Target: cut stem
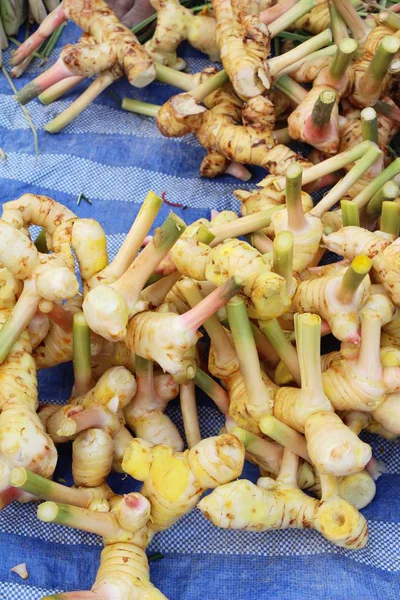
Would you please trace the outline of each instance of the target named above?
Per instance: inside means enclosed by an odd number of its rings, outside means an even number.
[[[329,8],[331,23],[330,25],[332,30],[333,38],[335,44],[338,45],[345,39],[348,38],[348,31],[347,26],[341,15],[338,12],[333,2],[331,0],[329,3]]]
[[[364,102],[370,104],[374,104],[379,98],[381,94],[381,88],[382,82],[388,71],[393,59],[400,48],[400,38],[393,36],[385,36],[382,40],[366,71],[359,81],[359,93],[362,97]]]
[[[346,36],[340,43],[333,58],[329,66],[329,73],[332,79],[336,82],[340,82],[346,72],[352,61],[358,46],[355,40]],[[332,1],[329,6],[333,6]],[[346,32],[347,34],[347,27]]]
[[[200,103],[209,95],[229,81],[229,77],[225,70],[221,70],[199,85],[191,90],[189,93],[196,101]]]
[[[236,353],[223,326],[216,315],[212,315],[204,322],[203,326],[211,340],[219,363],[228,365],[236,359]],[[190,307],[193,308],[199,304],[204,299],[197,285],[190,278],[184,278],[180,283],[179,287]]]
[[[100,74],[91,84],[67,109],[63,111],[52,120],[45,125],[45,130],[50,133],[56,133],[60,131],[73,121],[78,116],[108,87],[118,78],[109,71]]]
[[[15,97],[20,104],[25,105],[38,96],[47,89],[62,80],[76,75],[72,72],[71,72],[60,57],[57,62],[43,73],[30,82],[18,91]]]
[[[338,154],[318,164],[303,170],[302,181],[303,186],[329,175],[341,169],[347,165],[362,158],[368,150],[375,147],[373,143],[369,142],[362,142],[351,149]],[[275,179],[274,184],[278,190],[284,190],[285,188],[286,180],[284,176]]]
[[[226,391],[213,379],[198,367],[197,367],[195,376],[192,380],[206,395],[210,397],[218,408],[223,414],[227,415],[229,411],[229,397]]]
[[[40,297],[29,289],[29,282],[25,281],[23,290],[11,314],[3,326],[0,331],[0,364],[5,360],[14,345],[18,340],[34,316],[39,306]]]
[[[352,33],[354,38],[359,42],[363,43],[369,33],[369,29],[362,18],[360,17],[350,1],[351,0],[332,0],[335,7],[349,28]]]
[[[41,300],[39,303],[39,309],[42,313],[47,315],[50,320],[67,333],[72,333],[73,329],[73,314],[65,309],[60,305],[54,302],[49,302],[45,300]]]
[[[271,217],[277,212],[284,209],[284,207],[278,205],[237,219],[232,221],[220,224],[221,225],[211,226],[209,231],[215,236],[210,244],[211,248],[217,245],[224,240],[228,238],[232,238],[246,235],[269,226],[271,222]]]
[[[278,475],[282,458],[283,450],[281,446],[273,442],[269,441],[236,426],[231,427],[233,428],[227,427],[229,432],[240,440],[244,446],[247,453],[249,453],[259,461],[260,466],[266,467],[274,475]]]
[[[263,433],[283,446],[287,448],[308,462],[311,462],[308,452],[305,437],[274,417],[269,415],[262,418],[259,423],[259,427]]]
[[[316,129],[322,129],[329,125],[331,117],[332,111],[336,103],[336,93],[332,90],[326,90],[322,91],[319,96],[313,107],[311,115],[311,119],[313,124]]]
[[[310,214],[317,217],[321,217],[337,203],[358,180],[375,162],[382,154],[381,150],[376,145],[367,151],[363,157],[359,159],[356,163],[347,173],[344,178],[339,181],[310,212]],[[360,204],[356,203],[360,208],[362,208]],[[355,202],[356,198],[352,201]],[[365,188],[361,194],[365,191]]]
[[[306,221],[303,210],[302,201],[302,167],[297,163],[291,163],[286,170],[286,207],[288,215],[288,226],[293,231],[301,231],[306,225]]]
[[[192,330],[194,330],[204,324],[207,319],[223,306],[240,291],[242,284],[237,282],[235,278],[230,278],[212,292],[196,306],[179,317],[183,327]]]
[[[128,269],[138,252],[145,238],[153,224],[158,213],[163,203],[162,199],[151,191],[149,191],[132,226],[114,259],[100,274],[102,278],[107,277],[113,277],[117,279]]]
[[[38,99],[42,104],[47,105],[57,100],[62,97],[85,79],[83,76],[74,76],[67,79],[63,80],[52,86],[39,95]]]
[[[272,79],[276,79],[280,71],[291,65],[293,61],[298,61],[319,49],[331,43],[332,41],[332,32],[327,28],[326,30],[317,35],[282,55],[269,59],[268,63],[269,69]]]
[[[191,448],[201,441],[201,436],[198,418],[195,391],[195,383],[191,382],[185,383],[180,385],[180,404],[183,421],[185,435],[188,448]]]
[[[255,342],[245,304],[243,299],[237,296],[227,303],[227,311],[230,327],[239,361],[241,373],[243,377],[248,403],[254,406],[262,406],[266,414],[271,414],[272,409],[270,405],[264,382],[261,375],[260,365]]]
[[[384,201],[382,205],[382,212],[380,222],[380,231],[392,235],[396,240],[399,236],[400,216],[399,215],[400,208],[397,203]]]
[[[307,91],[303,87],[290,77],[286,74],[280,76],[274,83],[274,87],[283,93],[291,100],[296,104],[300,104],[304,100],[307,95]]]
[[[154,235],[151,240],[137,257],[131,265],[113,286],[124,296],[128,304],[130,310],[134,310],[141,293],[147,280],[185,230],[186,226],[183,220],[173,213],[170,213],[167,218],[161,226],[155,230]]]
[[[99,535],[105,538],[119,539],[121,535],[121,531],[115,524],[110,513],[102,513],[88,510],[84,508],[76,507],[64,504],[60,504],[50,501],[46,501],[38,507],[37,514],[39,520],[58,524],[78,529]]]
[[[177,70],[161,64],[155,62],[154,64],[156,72],[156,79],[161,82],[165,83],[178,88],[185,91],[191,91],[195,87],[193,75],[183,72]]]
[[[399,195],[399,186],[392,180],[385,183],[374,195],[369,202],[366,209],[366,215],[371,219],[375,219],[379,217],[382,211],[382,205],[384,201],[392,201],[396,199]]]
[[[321,361],[320,357],[321,335],[321,318],[317,315],[308,313],[302,314],[295,314],[294,320],[297,351],[301,375],[301,387],[308,395],[310,407],[313,403],[314,399],[318,402],[323,388],[322,384]]]
[[[343,227],[354,226],[360,227],[360,218],[358,206],[351,201],[347,200],[341,200],[341,209],[342,223]]]
[[[161,107],[162,106],[144,102],[126,97],[124,97],[122,101],[122,109],[138,114],[151,117],[156,118]]]
[[[253,233],[249,236],[251,244],[258,250],[263,254],[266,254],[273,251],[273,242],[262,232],[258,231]]]
[[[287,338],[277,319],[272,319],[270,320],[260,321],[259,324],[262,331],[266,336],[275,350],[281,360],[291,373],[296,383],[300,386],[301,382],[300,368],[296,350]]]
[[[358,205],[359,209],[361,209],[365,207],[374,195],[386,182],[391,180],[400,173],[400,158],[397,158],[383,171],[368,184],[353,200],[354,203]]]
[[[93,384],[92,380],[91,359],[91,334],[90,329],[82,311],[73,315],[73,358],[74,384],[73,395],[76,397],[87,393],[91,388]]]
[[[397,32],[400,28],[400,16],[397,14],[393,12],[386,11],[381,13],[376,16],[376,18],[378,23],[383,24],[391,28]]]
[[[69,504],[79,507],[86,508],[93,498],[93,493],[89,490],[82,488],[77,489],[68,487],[42,477],[24,468],[13,468],[10,474],[10,484],[16,488],[41,499]]]
[[[180,279],[181,275],[179,271],[175,271],[164,277],[161,277],[158,281],[147,286],[141,293],[140,299],[150,304],[151,306],[156,307],[160,306],[164,301],[166,296],[176,283]]]
[[[382,379],[383,373],[380,352],[381,326],[382,326],[381,317],[377,312],[370,310],[363,310],[361,313],[361,338],[359,355],[355,365],[355,370],[360,376],[370,378],[374,380],[378,380]]]
[[[291,293],[293,286],[293,234],[289,231],[281,231],[276,236],[273,243],[273,270],[285,279],[287,294]]]
[[[283,15],[287,11],[296,4],[297,0],[280,0],[275,4],[265,9],[259,13],[259,18],[264,24],[268,25]]]
[[[341,284],[337,294],[337,298],[341,303],[346,304],[350,303],[353,299],[360,285],[369,272],[372,266],[372,262],[370,258],[364,255],[358,255],[352,262],[343,276]]]
[[[315,0],[300,0],[287,10],[283,14],[273,21],[269,23],[268,28],[271,38],[275,37],[281,32],[291,25],[306,14],[313,8],[316,6]]]
[[[400,110],[399,108],[381,100],[378,100],[373,106],[377,113],[382,115],[393,121],[398,124],[400,124]]]
[[[379,142],[377,114],[373,107],[367,107],[362,110],[360,115],[361,119],[362,134],[363,140],[368,140],[378,145]]]
[[[328,46],[310,54],[293,63],[280,71],[280,75],[279,79],[285,75],[289,75],[297,71],[305,62],[309,62],[310,64],[317,59],[321,57],[334,56],[337,49],[336,44],[331,44],[333,45]],[[276,86],[276,81],[273,85]]]

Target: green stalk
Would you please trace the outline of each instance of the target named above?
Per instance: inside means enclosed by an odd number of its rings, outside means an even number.
[[[68,487],[42,477],[24,468],[15,468],[11,471],[9,480],[10,485],[36,497],[42,499],[55,502],[67,503],[79,507],[83,508],[87,507],[90,502],[93,498],[93,494],[84,488],[77,489]]]
[[[397,14],[392,12],[386,11],[385,12],[381,12],[378,16],[377,14],[377,19],[378,23],[383,24],[397,31],[400,29],[400,16]]]
[[[360,218],[358,206],[351,201],[347,200],[341,200],[341,209],[342,223],[343,227],[354,226],[360,227]]]
[[[359,85],[359,93],[367,103],[372,104],[378,100],[381,94],[381,84],[387,73],[393,59],[400,48],[400,39],[394,36],[385,36],[382,40],[372,60],[369,64],[368,68],[360,80]]]
[[[186,91],[191,91],[195,86],[193,82],[193,75],[183,72],[177,70],[158,63],[154,63],[156,71],[156,79],[161,82],[165,83]]]
[[[326,30],[303,43],[297,46],[297,47],[282,55],[269,59],[268,64],[271,77],[272,80],[276,78],[280,71],[291,65],[294,61],[298,61],[332,42],[332,32],[327,28]]]
[[[287,40],[304,42],[313,37],[311,36],[313,35],[306,35],[295,33],[288,31],[283,31],[279,33],[278,33],[276,38],[275,39],[281,38]]]
[[[362,282],[369,272],[372,266],[372,262],[370,258],[364,255],[358,255],[352,262],[343,276],[341,284],[337,294],[337,298],[341,303],[346,304],[350,303],[353,300],[354,296]]]
[[[73,315],[73,358],[74,380],[74,387],[73,392],[74,398],[86,393],[93,387],[91,364],[91,334],[90,329],[82,311]]]
[[[78,529],[99,535],[105,538],[121,539],[121,529],[116,526],[112,518],[110,513],[102,513],[81,508],[47,501],[38,506],[37,515],[40,520],[46,522],[53,523]],[[127,532],[127,540],[129,534]]]
[[[37,249],[40,253],[47,254],[49,253],[46,240],[46,229],[42,228],[40,232],[36,238],[34,242],[34,244]]]
[[[243,377],[247,398],[248,404],[268,414],[272,412],[267,391],[261,375],[260,365],[256,346],[245,304],[242,298],[236,296],[227,303],[227,311],[229,323],[235,346],[239,361],[241,373]]]
[[[137,257],[127,270],[113,285],[125,298],[130,310],[134,310],[145,284],[147,280],[175,243],[183,233],[186,228],[184,221],[174,213],[170,213],[162,225],[156,229],[151,240]]]
[[[353,200],[354,203],[358,205],[359,209],[361,209],[365,207],[374,195],[386,182],[391,180],[400,173],[400,158],[397,158],[383,171],[368,184]]]
[[[102,278],[112,277],[116,281],[129,267],[137,254],[145,238],[153,224],[160,209],[163,204],[163,200],[151,191],[149,191],[132,226],[116,255],[112,261],[101,273]]]
[[[399,195],[399,186],[392,180],[385,183],[374,195],[369,202],[366,209],[366,215],[371,219],[375,219],[379,217],[381,213],[382,209],[382,205],[384,201],[392,201],[396,199]]]
[[[389,201],[390,202],[385,201],[382,205],[382,210],[380,224],[380,230],[391,235],[396,239],[399,237],[399,232],[400,220],[399,213],[400,207],[396,203]]]
[[[287,75],[281,75],[274,83],[274,87],[283,93],[291,100],[296,104],[300,104],[304,100],[307,95],[307,91],[299,84],[294,80]]]
[[[275,237],[273,244],[273,271],[284,278],[286,282],[286,289],[288,294],[290,294],[293,286],[293,234],[289,231],[280,231]]]
[[[288,215],[288,226],[293,231],[300,231],[306,226],[306,221],[303,210],[302,201],[302,167],[297,163],[291,163],[286,170],[286,207]]]
[[[326,195],[309,213],[320,218],[337,203],[356,182],[375,162],[382,154],[381,150],[376,145],[367,151],[363,157],[359,159],[356,163],[348,172],[343,179],[338,182]],[[362,207],[357,203],[360,209]]]
[[[337,82],[341,80],[350,65],[357,50],[358,45],[354,39],[346,37],[346,38],[342,40],[338,46],[337,50],[333,59],[329,66],[329,72],[332,79]],[[331,2],[330,6],[334,6]]]
[[[40,52],[39,53],[40,48],[39,47],[38,51],[33,51],[32,54],[33,56],[42,60],[46,57]],[[15,38],[13,37],[8,37],[9,40],[16,45],[19,46],[21,45],[21,42]]]
[[[225,70],[221,70],[199,85],[191,90],[189,93],[196,101],[200,103],[209,95],[229,81],[229,77]]]
[[[302,185],[304,186],[318,179],[335,172],[341,169],[347,165],[362,158],[366,152],[372,148],[375,148],[375,145],[368,141],[369,142],[363,142],[355,146],[351,149],[340,153],[320,163],[303,170]],[[285,189],[286,181],[285,176],[280,177],[275,179],[274,184],[277,189],[281,191]]]
[[[224,328],[215,314],[214,314],[205,321],[203,326],[211,340],[213,344],[215,352],[218,358],[219,363],[228,365],[230,363],[234,362],[236,358],[236,353]],[[204,299],[198,287],[194,281],[185,277],[180,283],[179,288],[191,308],[199,304]]]
[[[359,42],[364,42],[369,32],[369,29],[357,12],[349,0],[332,0],[335,7],[351,31],[355,39]]]
[[[300,387],[301,383],[301,378],[298,358],[296,350],[288,340],[277,319],[273,319],[269,320],[259,321],[259,324],[262,331],[266,336],[275,350],[281,360],[289,370],[295,381]]]
[[[309,406],[320,405],[320,398],[323,391],[320,354],[321,340],[321,318],[317,315],[309,313],[300,314],[296,313],[294,319],[297,353],[300,367],[301,379],[301,389],[307,393]]]
[[[310,54],[295,62],[280,71],[280,77],[285,75],[289,75],[299,69],[303,63],[307,62],[311,62],[321,57],[330,56],[334,56],[337,49],[336,44],[331,44],[333,45],[328,46]]]
[[[55,101],[65,95],[69,91],[78,85],[81,81],[85,80],[83,76],[73,76],[75,77],[70,77],[57,83],[50,87],[37,97],[42,104],[47,105]]]
[[[55,30],[47,41],[43,49],[43,55],[46,61],[49,58],[54,49],[54,48],[58,41],[66,24],[66,22],[64,22]]]
[[[259,426],[262,432],[269,437],[290,450],[308,462],[311,462],[307,449],[307,445],[304,436],[294,430],[274,417],[272,416],[265,416],[260,421]]]
[[[124,97],[122,101],[122,109],[138,114],[151,117],[156,118],[159,110],[161,106],[140,101],[125,97]]]
[[[251,214],[232,221],[213,226],[210,227],[210,232],[215,236],[210,245],[214,247],[227,238],[232,238],[246,235],[265,228],[269,226],[271,222],[271,217],[277,212],[281,211],[285,207],[277,205],[268,209]]]
[[[366,107],[361,112],[361,118],[362,134],[363,140],[368,140],[378,145],[379,141],[378,130],[378,124],[376,111],[371,107]]]
[[[57,133],[69,124],[78,116],[108,87],[115,81],[116,77],[112,72],[106,71],[104,73],[100,73],[92,82],[86,90],[66,109],[45,125],[45,130],[49,133]]]
[[[322,129],[328,125],[330,121],[331,117],[332,111],[336,103],[336,93],[332,90],[326,89],[321,92],[313,107],[311,115],[311,119],[315,128]]]
[[[206,395],[210,397],[222,413],[227,415],[229,412],[229,397],[226,391],[213,379],[198,367],[197,367],[195,375],[192,380]]]
[[[273,38],[306,14],[313,8],[316,6],[315,0],[300,0],[292,7],[283,14],[268,25],[268,29],[270,33],[271,38]]]
[[[348,31],[346,23],[338,12],[333,2],[331,0],[329,3],[329,9],[331,20],[331,27],[334,41],[336,45],[339,45],[344,39],[348,38]]]

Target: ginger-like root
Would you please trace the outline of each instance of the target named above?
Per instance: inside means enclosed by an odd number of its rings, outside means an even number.
[[[361,329],[361,340],[359,356],[355,359],[341,359],[324,372],[322,376],[324,391],[336,410],[358,410],[366,412],[374,412],[385,400],[387,391],[384,381],[384,377],[380,354],[381,319],[379,314],[365,307],[362,312]]]
[[[342,341],[351,341],[357,343],[359,339],[359,312],[366,302],[369,294],[370,282],[368,275],[371,265],[371,260],[364,255],[357,256],[343,276],[326,276],[316,279],[301,282],[298,287],[293,302],[294,311],[305,312],[310,311],[318,314],[328,322],[336,338]]]
[[[134,439],[127,448],[123,462],[123,470],[136,479],[144,482],[141,492],[149,500],[151,507],[151,531],[155,532],[164,530],[170,527],[182,516],[194,508],[204,491],[230,481],[240,476],[244,462],[244,449],[237,437],[228,434],[204,439],[191,449],[181,453],[174,453],[170,447],[153,445],[140,439]]]
[[[195,48],[209,55],[210,60],[215,63],[219,58],[219,51],[216,43],[215,34],[216,22],[212,16],[194,14],[191,10],[181,5],[178,0],[151,0],[151,4],[157,12],[157,26],[152,38],[144,46],[156,62],[181,70],[186,66],[182,58],[177,57],[176,50],[180,43],[186,40]]]
[[[173,375],[176,381],[182,382],[195,376],[195,359],[188,353],[202,335],[196,329],[230,299],[242,287],[232,278],[226,281],[199,304],[184,314],[143,312],[133,317],[129,323],[126,339],[126,345],[138,355],[149,360],[154,360],[167,372]]]
[[[112,437],[106,432],[100,429],[90,429],[78,435],[72,446],[72,473],[75,486],[92,487],[96,487],[103,484],[111,471],[113,459],[113,453],[114,447]]]
[[[248,308],[250,317],[259,318],[268,318],[279,316],[289,308],[289,300],[286,294],[284,279],[275,273],[271,272],[269,265],[258,251],[247,243],[237,239],[228,239],[211,249],[204,244],[185,241],[185,245],[181,244],[179,248],[172,250],[171,256],[179,271],[186,276],[201,281],[206,279],[217,286],[234,274],[243,284],[243,292],[248,299]]]
[[[21,45],[13,55],[11,62],[14,66],[19,64],[26,58],[63,22],[70,19],[93,37],[95,43],[82,42],[72,45],[67,45],[54,65],[19,91],[18,96],[19,101],[24,104],[37,96],[51,86],[63,79],[79,75],[89,77],[111,69],[116,69],[119,76],[126,75],[131,85],[142,87],[154,80],[156,74],[152,59],[131,31],[123,25],[103,0],[91,0],[87,3],[82,0],[66,0],[53,11],[43,22],[36,32]]]
[[[38,507],[38,518],[45,522],[59,524],[98,534],[103,537],[105,546],[101,553],[99,569],[91,592],[72,592],[47,596],[41,600],[87,599],[124,600],[135,598],[139,600],[168,600],[150,581],[149,567],[145,549],[149,542],[151,535],[149,527],[150,507],[149,501],[139,493],[130,493],[124,496],[115,496],[110,499],[111,512],[99,512],[53,502],[45,502]]]
[[[6,506],[8,502],[13,500],[15,496],[8,494],[9,488],[8,480],[10,471],[13,467],[25,467],[47,478],[52,477],[57,461],[57,452],[51,439],[46,433],[45,429],[36,413],[38,405],[36,369],[32,355],[32,350],[28,332],[25,331],[13,345],[5,361],[0,366],[0,467],[0,508]],[[4,326],[11,313],[11,308],[0,308],[0,326]]]
[[[71,235],[71,228],[76,217],[72,212],[50,198],[25,193],[21,198],[4,204],[2,217],[0,223],[0,261],[16,278],[24,282],[24,287],[7,324],[0,335],[0,363],[4,360],[12,346],[19,337],[37,311],[41,299],[57,302],[73,297],[78,291],[79,285],[74,272],[74,260],[70,249]],[[24,232],[32,224],[44,226],[48,234],[48,247],[54,252],[51,254],[40,254]]]
[[[351,549],[363,548],[367,544],[368,534],[366,519],[350,504],[340,497],[336,477],[321,475],[322,491],[322,500],[319,501],[305,494],[299,488],[297,482],[298,456],[285,449],[278,479],[261,478],[256,486],[248,480],[241,480],[220,486],[200,502],[198,506],[202,513],[217,526],[228,529],[240,529],[250,531],[260,531],[290,528],[314,528],[335,545]]]
[[[390,245],[391,239],[389,235],[379,231],[372,232],[362,228],[354,226],[347,226],[322,237],[323,245],[329,250],[351,260],[355,258],[359,255],[364,255],[373,258],[377,255],[381,255],[384,250]]]
[[[400,287],[398,275],[400,262],[399,260],[400,244],[400,240],[396,239],[392,244],[386,246],[381,253],[375,255],[373,259],[373,266],[379,280],[383,285],[394,303],[398,306],[400,302]]]
[[[136,372],[137,392],[130,403],[124,408],[124,415],[129,428],[134,432],[136,437],[143,439],[157,445],[162,445],[171,446],[174,451],[183,451],[183,442],[178,430],[169,417],[163,413],[170,398],[164,399],[157,394],[154,384],[153,371],[153,362],[137,356],[136,361]]]

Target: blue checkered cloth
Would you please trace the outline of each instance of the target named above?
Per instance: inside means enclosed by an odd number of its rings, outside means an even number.
[[[198,167],[205,153],[193,136],[177,139],[162,138],[153,119],[122,112],[115,98],[106,91],[78,118],[61,133],[53,136],[45,132],[44,125],[69,105],[88,83],[81,84],[77,91],[47,107],[34,100],[28,107],[39,134],[39,157],[35,157],[31,131],[5,80],[0,77],[0,144],[7,156],[6,164],[0,164],[0,201],[5,202],[28,192],[48,195],[72,209],[80,217],[93,217],[99,220],[107,233],[109,254],[113,256],[120,245],[149,189],[187,207],[172,209],[187,222],[210,215],[210,208],[239,210],[232,192],[239,187],[251,189],[261,177],[261,171],[254,170],[253,182],[242,185],[226,175],[215,180],[200,179]],[[151,580],[171,600],[250,600],[273,598],[277,600],[398,600],[400,585],[400,455],[397,444],[370,436],[375,455],[384,461],[387,471],[379,480],[376,499],[363,511],[369,523],[370,537],[366,550],[352,552],[332,546],[316,532],[291,530],[260,533],[226,531],[215,528],[195,509],[171,529],[156,536],[148,552],[162,552],[165,558],[151,564]],[[92,588],[102,546],[100,537],[37,521],[35,504],[20,505],[16,502],[0,513],[0,600],[38,600],[44,595],[57,592]],[[63,365],[39,374],[39,396],[41,401],[64,403],[68,399],[72,383],[71,365]],[[141,91],[130,87],[125,80],[113,85],[116,94],[162,104],[175,90],[156,82]],[[203,436],[216,435],[222,426],[222,417],[206,398],[199,396],[199,418]],[[71,482],[70,448],[62,446],[55,479]],[[140,486],[131,479],[112,474],[109,482],[117,493],[125,493]],[[207,60],[189,48],[183,52],[192,72],[206,67]],[[70,23],[63,33],[59,46],[78,39],[79,31]],[[15,82],[18,89],[40,71],[36,59],[27,73]],[[9,569],[21,562],[27,563],[29,578],[24,582]],[[173,403],[168,412],[183,432],[178,406]],[[247,464],[244,476],[256,481],[257,470]],[[164,220],[170,208],[164,206],[157,219],[156,227]],[[77,207],[77,198],[82,191],[92,202],[92,206],[84,201]],[[5,51],[4,61],[7,66],[10,52]],[[57,49],[48,64],[55,62]]]

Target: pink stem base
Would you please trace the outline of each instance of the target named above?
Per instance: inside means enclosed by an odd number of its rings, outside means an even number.
[[[291,8],[296,4],[297,0],[282,0],[273,6],[268,8],[263,11],[259,13],[259,17],[260,21],[267,25],[271,23],[284,14]]]
[[[60,5],[46,17],[37,30],[16,50],[11,59],[10,63],[13,67],[21,63],[37,49],[63,22],[67,20],[67,17],[65,13],[64,8]]]
[[[18,499],[21,495],[22,494],[21,490],[15,488],[11,486],[6,489],[0,493],[0,510],[4,509],[5,508],[14,501]]]
[[[60,81],[76,75],[76,73],[71,72],[60,57],[55,64],[43,73],[23,87],[16,95],[16,98],[23,106],[46,90]]]

